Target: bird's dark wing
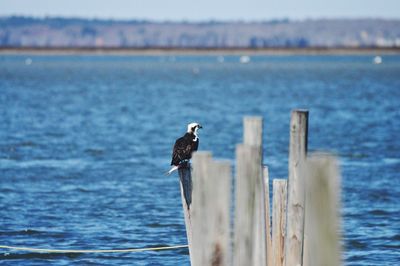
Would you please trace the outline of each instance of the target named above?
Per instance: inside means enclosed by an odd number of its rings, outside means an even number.
[[[174,146],[172,156],[171,165],[179,165],[179,163],[183,160],[187,160],[191,158],[191,154],[193,146],[193,141],[188,138],[182,137],[178,139],[177,139]]]

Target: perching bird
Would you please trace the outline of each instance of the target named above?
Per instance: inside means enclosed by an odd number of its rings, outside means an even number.
[[[199,143],[198,130],[203,127],[197,123],[190,123],[187,127],[187,131],[185,135],[177,139],[173,148],[172,158],[171,163],[172,168],[166,174],[169,175],[180,167],[186,164],[191,158],[193,151],[197,151]]]

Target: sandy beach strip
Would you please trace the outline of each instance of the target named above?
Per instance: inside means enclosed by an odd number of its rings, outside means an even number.
[[[0,47],[0,55],[19,55],[23,54],[42,55],[122,55],[141,55],[152,56],[175,55],[224,55],[282,55],[400,55],[400,47],[396,48],[317,48],[262,48],[258,49],[248,48],[118,48],[86,48],[42,47],[38,48],[34,47],[23,47],[19,48],[13,47]]]

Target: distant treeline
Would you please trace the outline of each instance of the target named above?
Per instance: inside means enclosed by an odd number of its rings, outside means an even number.
[[[29,47],[54,48],[58,47],[75,48],[85,47],[116,48],[267,48],[282,47],[295,48],[318,47],[400,47],[400,20],[366,19],[324,19],[293,21],[287,19],[255,22],[233,21],[207,21],[203,22],[128,20],[110,20],[71,18],[43,18],[21,17],[11,16],[13,17],[0,17],[0,47]]]

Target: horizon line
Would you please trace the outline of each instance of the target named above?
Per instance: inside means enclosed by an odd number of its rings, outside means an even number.
[[[0,19],[18,18],[22,18],[40,20],[62,19],[71,20],[75,19],[77,20],[100,21],[128,22],[161,22],[184,23],[253,23],[276,22],[300,22],[309,21],[332,20],[371,20],[394,21],[399,21],[400,18],[381,17],[361,16],[357,17],[341,16],[335,16],[316,17],[294,18],[286,17],[276,18],[254,19],[239,19],[241,18],[233,19],[217,19],[213,18],[205,19],[183,19],[185,18],[177,19],[162,19],[131,17],[133,18],[114,18],[90,16],[77,16],[55,15],[35,15],[13,14],[8,15],[4,14],[0,14]]]

